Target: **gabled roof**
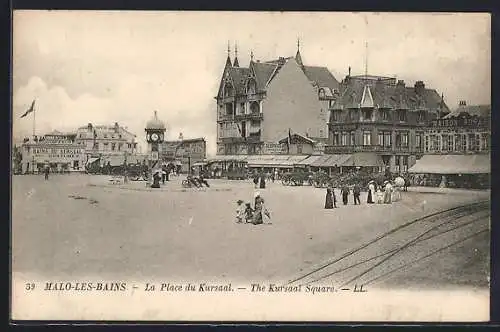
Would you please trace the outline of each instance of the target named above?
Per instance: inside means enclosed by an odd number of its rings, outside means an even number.
[[[316,142],[316,141],[306,136],[299,134],[295,133],[291,135],[291,138],[292,142],[301,142],[311,144],[315,144]],[[278,141],[280,142],[277,142],[282,144],[284,143],[287,143],[288,140],[288,136]]]
[[[278,65],[277,63],[269,63],[255,62],[251,62],[250,66],[255,76],[256,81],[258,90],[264,90],[268,81],[273,73],[277,69]]]
[[[374,83],[369,84],[361,80],[351,80],[347,79],[340,84],[340,94],[332,108],[337,109],[368,107],[371,101],[374,107],[382,108],[397,109],[420,110],[424,109],[437,111],[448,112],[448,108],[439,95],[434,89],[421,88],[417,93],[416,87],[407,87],[403,85],[394,84]],[[369,89],[365,88],[367,86],[371,87]]]
[[[236,67],[232,67],[229,72],[232,80],[233,85],[236,91],[236,93],[245,93],[245,83],[248,76],[250,72],[250,68]]]
[[[339,83],[330,71],[326,67],[312,66],[303,66],[304,73],[308,78],[311,81],[315,83],[320,87],[327,87],[331,89],[336,89],[337,91],[339,87]]]
[[[454,118],[459,116],[462,114],[468,114],[469,116],[490,117],[491,115],[491,105],[465,105],[459,107],[452,112],[443,117],[445,118],[444,119]]]
[[[373,98],[370,89],[371,88],[367,85],[365,85],[360,105],[361,108],[372,108],[374,107],[374,103]]]

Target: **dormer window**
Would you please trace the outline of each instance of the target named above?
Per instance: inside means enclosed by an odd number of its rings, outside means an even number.
[[[249,79],[248,83],[247,84],[247,93],[250,94],[255,94],[257,89],[256,88],[256,83],[254,79]]]
[[[325,97],[325,93],[324,89],[319,89],[319,97],[320,99],[324,99]]]
[[[224,89],[224,97],[229,97],[233,95],[233,88],[232,86],[229,82],[225,84]]]
[[[418,122],[424,122],[425,120],[425,112],[423,111],[419,111],[418,114]]]
[[[389,120],[389,112],[386,110],[379,110],[381,120]]]
[[[372,113],[373,115],[372,109],[364,109],[363,108],[362,113],[363,120],[368,120],[368,121],[372,119]]]

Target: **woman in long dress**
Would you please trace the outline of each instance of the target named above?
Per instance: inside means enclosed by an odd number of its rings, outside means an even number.
[[[368,191],[367,203],[369,204],[373,204],[374,203],[375,193],[375,189],[374,182],[372,181],[370,181],[368,187],[369,190]]]
[[[385,188],[384,203],[387,204],[391,204],[392,202],[392,195],[393,189],[391,183],[388,181],[387,180],[385,184]]]
[[[255,200],[254,213],[252,223],[253,225],[263,224],[264,220],[264,216],[270,219],[270,214],[266,207],[265,208],[264,199],[259,195],[261,194],[257,193],[255,195]]]
[[[325,202],[325,209],[332,209],[333,207],[333,195],[332,190],[331,188],[327,188]]]

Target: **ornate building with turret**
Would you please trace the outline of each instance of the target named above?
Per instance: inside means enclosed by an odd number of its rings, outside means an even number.
[[[217,105],[217,155],[287,154],[286,147],[278,142],[290,133],[299,134],[316,142],[325,142],[328,137],[328,109],[332,106],[339,89],[339,83],[326,67],[310,66],[304,64],[298,43],[296,57],[283,57],[268,61],[255,60],[252,53],[248,67],[240,67],[236,48],[234,60],[231,59],[229,48],[216,99]]]

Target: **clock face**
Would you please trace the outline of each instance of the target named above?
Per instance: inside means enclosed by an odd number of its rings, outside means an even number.
[[[154,141],[157,141],[159,138],[158,134],[154,133],[151,135],[151,139]]]

